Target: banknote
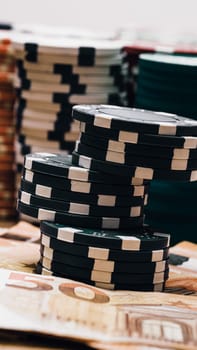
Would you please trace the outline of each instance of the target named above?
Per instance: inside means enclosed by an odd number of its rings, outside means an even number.
[[[31,224],[25,221],[22,221],[22,220],[17,223],[9,227],[1,227],[0,230],[0,236],[6,238],[10,239],[9,238],[17,240],[26,241],[38,242],[40,237],[40,231],[39,227]]]
[[[163,293],[141,293],[129,291],[106,291],[74,281],[50,276],[44,276],[0,269],[0,329],[35,333],[88,343],[104,349],[104,345],[109,346],[108,350],[114,345],[116,349],[129,349],[133,346],[154,347],[170,349],[197,349],[197,298],[192,296],[186,296]]]
[[[37,263],[39,261],[40,253],[40,245],[35,243],[25,242],[12,239],[9,239],[0,237],[0,268],[11,269],[26,272],[30,272],[30,273],[34,271]]]
[[[166,291],[169,292],[184,294],[189,295],[197,295],[197,244],[191,242],[183,241],[174,246],[170,248],[170,255],[169,259],[170,265],[170,277],[166,284]]]

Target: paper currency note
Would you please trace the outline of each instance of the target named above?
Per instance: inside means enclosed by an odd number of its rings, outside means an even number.
[[[189,295],[197,295],[197,244],[189,242],[183,241],[171,248],[170,249],[170,277],[166,284],[166,291],[169,292],[184,294]]]
[[[39,250],[40,248],[39,244],[32,243],[14,240],[12,239],[7,239],[0,237],[0,268],[3,268],[16,270],[26,272],[32,272],[35,270],[36,264],[39,260],[40,254]]]
[[[27,222],[20,220],[17,224],[13,225],[10,227],[4,227],[0,228],[0,236],[4,238],[19,240],[24,241],[30,241],[35,242],[39,241],[40,235],[40,228]]]
[[[176,349],[197,349],[197,297],[160,293],[134,293],[130,291],[118,292],[106,291],[74,281],[52,277],[36,275],[1,269],[0,274],[0,329],[18,330],[50,335],[67,339],[79,340],[90,344],[93,340],[98,346],[101,341],[107,344],[118,344],[126,346],[137,345]]]

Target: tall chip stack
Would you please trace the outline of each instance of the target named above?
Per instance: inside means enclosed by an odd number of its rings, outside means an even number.
[[[17,31],[13,34],[13,44],[17,60],[18,76],[18,101],[16,113],[17,117],[17,125],[16,158],[19,174],[21,173],[24,157],[28,153],[40,151],[45,152],[57,152],[65,154],[70,154],[74,148],[79,132],[78,122],[73,122],[71,112],[73,105],[83,103],[107,103],[120,105],[125,104],[125,93],[123,88],[125,69],[123,69],[121,48],[122,44],[117,40],[95,38],[90,40],[87,33],[82,35],[70,32],[59,31],[52,33],[52,29],[46,31],[41,27],[40,31],[25,33]]]
[[[9,37],[9,32],[2,30],[0,30],[0,219],[12,218],[16,217],[16,204],[15,181],[14,158],[14,143],[15,127],[13,109],[15,97],[15,93],[13,85],[14,81],[15,60],[13,51]],[[1,29],[8,29],[8,26],[2,24]]]
[[[197,72],[197,57],[190,57],[155,54],[145,54],[140,56],[138,85],[135,105],[140,108],[169,112],[197,119],[197,109],[196,104],[197,94],[196,90],[197,86],[196,82]],[[197,182],[188,183],[182,182],[153,181],[150,188],[148,205],[145,211],[146,215],[146,221],[155,228],[162,230],[169,230],[172,234],[172,243],[187,239],[192,241],[197,242],[196,231],[197,227],[196,218],[196,210]],[[180,145],[180,143],[171,139],[168,145],[169,149],[174,148],[174,158],[185,159],[185,169],[190,167],[190,164],[194,162],[197,158],[197,143],[190,144],[190,140],[186,140],[184,144]],[[195,55],[197,51],[185,50],[186,54]],[[184,152],[179,158],[179,147],[184,147]],[[159,150],[162,144],[158,144]]]
[[[179,155],[184,155],[184,148],[180,146],[185,142],[191,145],[197,141],[197,121],[185,118],[159,113],[108,105],[78,105],[73,107],[73,118],[79,122],[81,134],[72,155],[67,155],[38,153],[25,155],[24,169],[18,201],[18,211],[40,221],[41,235],[41,256],[37,269],[39,273],[66,277],[108,289],[123,289],[151,291],[163,291],[168,274],[168,252],[170,235],[166,233],[158,233],[143,223],[144,206],[151,180],[172,180],[189,182],[197,180],[197,163],[195,158],[186,170],[183,166],[185,160],[173,159],[173,150],[166,147],[171,139],[180,143]],[[161,148],[156,147],[158,143],[164,144]]]

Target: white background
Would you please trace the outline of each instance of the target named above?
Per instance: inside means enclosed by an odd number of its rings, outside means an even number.
[[[32,23],[83,27],[90,28],[94,30],[100,29],[107,30],[113,30],[120,27],[134,24],[140,26],[149,25],[157,30],[158,27],[168,32],[172,32],[177,30],[177,28],[189,32],[197,33],[197,0],[106,0],[18,0],[0,0],[0,21],[8,21],[20,23]]]

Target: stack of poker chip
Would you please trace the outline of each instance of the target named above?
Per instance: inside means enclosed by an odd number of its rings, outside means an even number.
[[[44,274],[53,274],[75,279],[99,286],[113,289],[162,290],[168,275],[168,256],[166,250],[169,246],[169,233],[156,233],[143,224],[143,211],[149,182],[154,179],[164,179],[182,181],[197,181],[197,164],[195,160],[185,169],[184,149],[180,146],[185,142],[191,144],[197,142],[197,122],[189,119],[171,115],[107,105],[81,105],[73,107],[73,118],[79,122],[81,133],[72,156],[39,153],[26,155],[18,202],[18,211],[41,221],[41,257],[38,266],[38,271]],[[174,159],[173,149],[169,149],[168,145],[171,139],[181,143]],[[158,151],[157,143],[164,144]]]
[[[90,39],[86,38],[85,34],[81,37],[72,37],[70,32],[65,32],[52,34],[52,31],[44,31],[43,34],[35,33],[25,33],[19,32],[13,33],[12,38],[17,61],[18,75],[18,101],[16,110],[18,134],[16,144],[16,160],[20,173],[25,154],[36,152],[57,152],[65,154],[71,153],[74,147],[79,134],[78,122],[73,122],[71,114],[73,105],[83,103],[108,103],[122,105],[125,101],[125,91],[122,91],[123,87],[125,70],[123,69],[121,48],[122,46],[121,42],[113,40],[102,40],[98,38]]]
[[[197,86],[196,82],[197,66],[197,57],[174,56],[157,54],[145,54],[140,56],[138,86],[136,98],[136,107],[175,113],[197,119],[197,113],[196,102],[197,94],[196,90]],[[196,242],[195,232],[197,227],[196,220],[196,210],[195,203],[197,191],[197,182],[188,183],[184,183],[160,181],[155,181],[151,183],[148,206],[145,211],[146,215],[146,221],[158,229],[163,230],[169,230],[172,234],[172,242],[175,243],[186,238]],[[186,167],[197,159],[197,143],[189,144],[186,142],[180,147],[184,148],[185,158],[187,161],[185,165]],[[179,151],[180,143],[172,140],[167,147],[174,149],[174,154]],[[158,143],[158,151],[161,145]]]
[[[162,53],[166,55],[170,54],[179,55],[188,55],[188,56],[192,55],[197,56],[197,48],[191,43],[187,44],[187,40],[185,40],[185,43],[177,38],[174,41],[170,42],[170,38],[164,41],[158,37],[155,41],[146,39],[148,38],[138,40],[132,39],[130,45],[126,45],[123,50],[126,55],[124,59],[126,64],[127,62],[129,66],[129,74],[128,72],[126,87],[127,85],[127,90],[128,106],[134,106],[135,104],[136,93],[138,92],[138,81],[141,77],[141,66],[139,69],[139,59],[142,54],[153,54]],[[123,35],[124,38],[128,40],[128,36]],[[179,113],[176,109],[173,113]],[[179,84],[184,84],[183,82]]]
[[[71,156],[66,156],[51,154],[38,153],[25,156],[24,169],[19,193],[18,210],[25,215],[41,221],[41,257],[37,267],[37,272],[48,275],[54,275],[69,278],[107,289],[127,289],[149,291],[162,291],[168,276],[168,260],[169,234],[153,233],[150,229],[142,227],[143,219],[142,214],[147,186],[142,179],[132,178],[119,175],[114,177],[107,173],[91,170],[72,164]]]
[[[13,88],[14,75],[15,61],[13,51],[11,45],[10,40],[5,38],[8,36],[6,32],[2,31],[0,34],[0,100],[0,218],[3,219],[10,217],[14,217],[16,214],[16,201],[14,173],[14,141],[15,129],[13,111],[15,97],[14,86]]]

